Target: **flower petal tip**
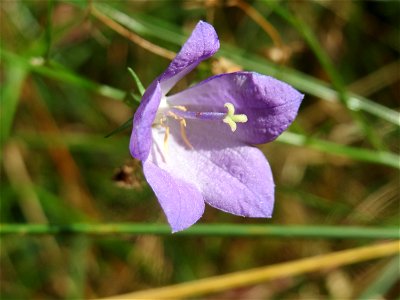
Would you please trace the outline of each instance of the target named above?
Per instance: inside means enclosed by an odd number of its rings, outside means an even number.
[[[194,185],[173,176],[168,172],[162,169],[150,161],[145,161],[143,164],[144,175],[152,188],[166,216],[168,222],[173,232],[181,231],[189,227],[198,221],[204,213],[205,203],[200,192]]]
[[[168,222],[171,228],[171,232],[176,233],[184,230],[190,227],[196,223],[201,217],[203,214],[205,206],[203,200],[202,204],[203,203],[202,207],[193,208],[192,214],[188,210],[185,215],[177,217],[177,216],[173,214],[169,214],[164,211],[166,214]]]
[[[210,24],[204,21],[200,20],[196,26],[195,30],[197,30],[201,31],[203,37],[204,38],[202,39],[207,41],[205,49],[208,57],[212,56],[213,54],[217,52],[220,46],[219,39],[217,34],[213,26]]]

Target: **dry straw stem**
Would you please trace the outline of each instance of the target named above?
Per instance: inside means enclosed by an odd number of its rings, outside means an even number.
[[[396,61],[388,64],[375,71],[360,79],[348,86],[348,89],[357,94],[364,96],[368,96],[400,80],[400,61]]]
[[[317,271],[329,268],[336,268],[342,266],[377,258],[393,255],[400,253],[400,240],[382,244],[367,246],[349,250],[346,250],[310,258],[302,259],[292,262],[284,263],[218,276],[212,277],[191,282],[143,291],[120,295],[108,298],[102,300],[121,299],[179,299],[214,293],[236,288],[252,285],[274,279],[302,274],[308,272]]]
[[[237,7],[242,10],[256,23],[263,29],[273,42],[276,51],[274,52],[279,56],[275,56],[275,59],[271,57],[276,63],[284,63],[288,60],[289,56],[289,50],[285,47],[280,35],[277,29],[260,14],[255,8],[244,1],[240,0],[230,0],[225,4],[228,6],[233,6]],[[275,50],[272,47],[271,50]]]
[[[240,0],[231,0],[227,2],[228,7],[229,6],[235,6],[241,9],[261,27],[270,37],[277,48],[283,49],[283,43],[278,31],[276,30],[274,26],[270,23],[255,9],[250,5],[244,1]]]
[[[102,22],[107,26],[126,38],[130,40],[134,43],[147,50],[155,54],[168,59],[171,60],[177,55],[174,52],[170,51],[152,43],[144,39],[138,35],[130,31],[110,18],[103,14],[92,5],[91,6],[90,11],[92,15]]]

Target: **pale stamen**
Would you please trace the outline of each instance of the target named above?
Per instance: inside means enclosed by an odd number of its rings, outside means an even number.
[[[165,128],[164,141],[164,150],[167,155],[168,152],[168,139],[170,131],[170,130],[169,126],[165,124],[166,120],[165,117],[161,117],[159,121],[160,121],[160,125]]]
[[[231,103],[227,103],[224,105],[228,111],[226,113],[216,112],[200,112],[188,111],[185,107],[181,106],[176,106],[172,108],[169,112],[174,118],[178,117],[182,119],[191,119],[209,121],[222,121],[230,126],[232,132],[235,132],[237,128],[237,123],[246,123],[248,120],[247,115],[243,114],[235,114],[235,106]]]
[[[180,116],[179,116],[175,113],[169,110],[168,115],[179,121],[180,125],[180,131],[182,139],[189,149],[193,149],[193,147],[189,141],[185,130],[186,124],[186,120]],[[178,109],[182,110],[182,111],[186,109],[187,108],[183,107],[177,106]],[[169,126],[168,128],[168,134],[169,132]]]
[[[193,147],[189,141],[187,137],[185,127],[186,127],[186,123],[184,119],[183,118],[180,122],[180,130],[181,136],[186,145],[187,145],[192,151]]]
[[[169,126],[165,126],[164,142],[164,149],[166,154],[168,154],[168,139],[170,131],[170,127]]]
[[[173,107],[183,111],[187,111],[187,108],[184,106],[175,106]]]

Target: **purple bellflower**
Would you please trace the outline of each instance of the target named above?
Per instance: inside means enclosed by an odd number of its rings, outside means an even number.
[[[141,103],[134,116],[130,145],[130,151],[132,156],[142,161],[144,174],[158,199],[173,232],[181,231],[194,224],[202,216],[206,203],[218,209],[236,215],[248,217],[271,217],[274,203],[274,183],[270,167],[263,153],[252,145],[270,142],[280,135],[292,122],[297,114],[303,95],[289,85],[271,77],[251,72],[239,72],[216,75],[174,95],[167,95],[171,88],[202,61],[212,56],[219,49],[219,40],[213,27],[208,23],[200,21],[180,51],[163,74],[156,78],[145,91]]]

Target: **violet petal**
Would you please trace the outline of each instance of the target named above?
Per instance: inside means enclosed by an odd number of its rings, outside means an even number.
[[[133,123],[133,127],[131,135],[129,148],[132,156],[140,160],[144,160],[148,157],[152,143],[152,139],[151,134],[152,124],[155,118],[161,99],[162,95],[160,86],[158,81],[154,81],[149,87],[146,91],[142,98],[141,103],[134,116]]]
[[[265,143],[273,140],[281,134],[292,122],[297,114],[301,102],[304,96],[288,84],[271,77],[251,72],[237,72],[235,73],[223,74],[212,77],[194,86],[176,94],[168,97],[168,102],[172,105],[181,105],[186,106],[189,110],[200,111],[216,111],[223,112],[225,103],[229,102],[234,105],[238,114],[246,114],[249,119],[246,123],[238,124],[237,131],[233,133],[226,125],[225,132],[226,135],[250,144],[256,144]]]
[[[211,123],[194,120],[188,120],[186,129],[188,140],[193,147],[192,151],[183,140],[176,122],[170,124],[170,135],[168,139],[168,151],[164,145],[164,130],[160,128],[153,128],[154,147],[148,159],[156,164],[167,172],[173,177],[187,182],[197,187],[201,192],[206,203],[224,211],[241,216],[254,217],[270,217],[272,213],[274,200],[274,184],[270,167],[262,152],[237,140],[225,138],[225,133]]]
[[[173,176],[164,170],[161,169],[150,161],[143,162],[144,175],[155,193],[171,227],[173,232],[181,231],[192,225],[203,215],[205,204],[202,196],[196,187],[191,184]]]
[[[164,95],[182,78],[197,66],[202,61],[212,56],[219,48],[219,42],[218,37],[213,27],[209,24],[199,20],[191,35],[182,47],[180,51],[170,64],[164,73],[159,78],[163,95]]]

